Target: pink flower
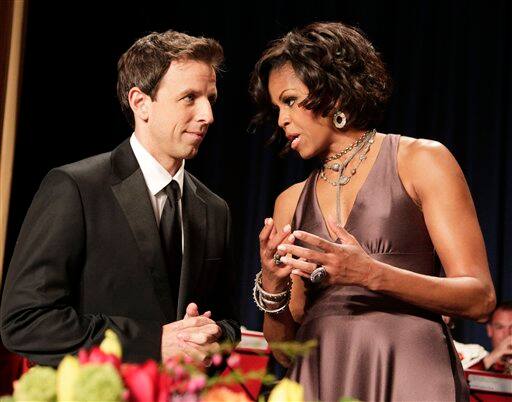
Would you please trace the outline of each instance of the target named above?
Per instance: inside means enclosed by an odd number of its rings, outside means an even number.
[[[212,357],[212,362],[214,366],[219,366],[222,362],[222,355],[218,353],[215,353]]]
[[[177,380],[183,377],[185,373],[185,371],[183,367],[178,365],[179,366],[174,367],[174,374]]]
[[[230,357],[227,360],[227,365],[231,368],[233,369],[239,367],[240,363],[240,355],[236,353],[232,353]]]
[[[206,385],[206,380],[205,376],[201,375],[200,376],[196,376],[191,378],[188,383],[187,386],[187,392],[192,393],[196,393],[202,390]]]
[[[194,394],[186,394],[182,395],[175,395],[171,396],[170,401],[171,402],[200,402],[199,396]]]

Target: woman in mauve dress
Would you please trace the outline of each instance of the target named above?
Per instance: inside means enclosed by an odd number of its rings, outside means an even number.
[[[289,368],[287,375],[305,386],[306,400],[336,401],[344,395],[367,401],[468,401],[469,393],[452,340],[441,315],[484,321],[495,305],[495,294],[488,267],[485,246],[470,193],[460,167],[448,149],[436,141],[379,133],[375,129],[391,91],[390,80],[378,53],[360,31],[340,23],[314,23],[272,42],[255,66],[251,81],[251,92],[259,109],[255,124],[274,118],[278,125],[276,135],[286,136],[288,150],[298,153],[302,159],[318,158],[320,163],[307,179],[288,188],[276,200],[273,218],[267,218],[260,234],[261,271],[254,297],[265,312],[264,333],[268,342],[317,339],[318,347],[308,355],[291,362],[284,355],[276,353],[277,360]],[[436,257],[442,262],[445,277],[440,277]]]

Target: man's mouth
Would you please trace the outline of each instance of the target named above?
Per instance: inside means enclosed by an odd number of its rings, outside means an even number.
[[[196,138],[197,139],[203,139],[206,133],[207,132],[201,131],[185,131],[185,134],[189,134],[188,135]]]

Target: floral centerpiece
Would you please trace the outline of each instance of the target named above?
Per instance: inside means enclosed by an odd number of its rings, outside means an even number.
[[[221,351],[211,356],[213,366],[227,365],[230,369],[229,374],[208,376],[205,371],[204,365],[187,356],[175,356],[159,366],[154,360],[149,360],[142,364],[121,363],[122,352],[119,340],[113,331],[107,330],[103,341],[99,347],[95,346],[89,350],[81,349],[76,357],[69,355],[63,359],[56,370],[50,367],[35,366],[28,370],[14,385],[14,395],[1,397],[0,402],[72,402],[100,401],[110,402],[251,402],[246,394],[232,391],[228,386],[233,383],[242,383],[251,379],[258,379],[267,384],[277,383],[274,377],[261,371],[243,372],[239,370],[240,356],[228,346],[221,347]],[[285,378],[276,384],[269,396],[268,402],[304,402],[304,391],[301,385]],[[275,347],[290,355],[304,354],[314,346],[314,342],[307,344],[280,344]],[[265,401],[262,396],[259,401]]]

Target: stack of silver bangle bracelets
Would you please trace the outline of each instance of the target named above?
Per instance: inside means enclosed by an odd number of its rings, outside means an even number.
[[[262,286],[262,272],[260,271],[256,276],[255,280],[255,284],[253,290],[253,297],[256,304],[260,310],[266,313],[273,314],[277,314],[283,311],[288,305],[290,300],[291,290],[291,281],[289,280],[287,284],[287,288],[285,291],[278,293],[270,293],[265,291]]]

